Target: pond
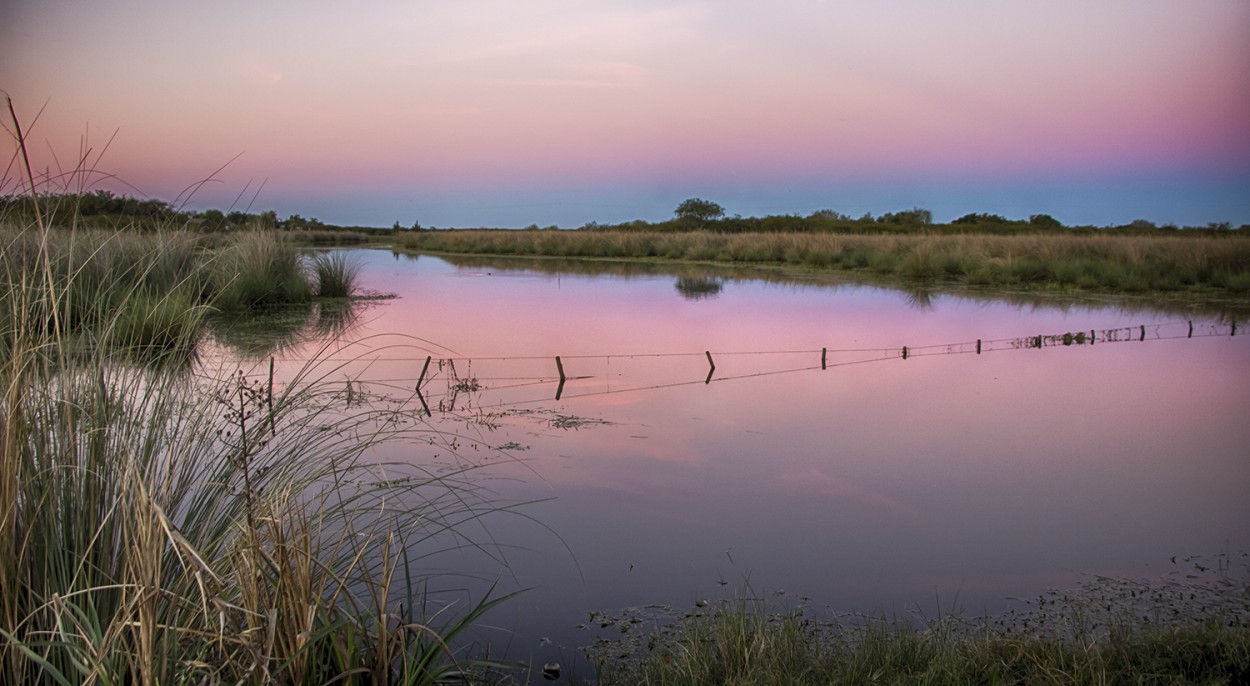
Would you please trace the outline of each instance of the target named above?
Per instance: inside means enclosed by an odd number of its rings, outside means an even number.
[[[587,613],[657,603],[679,608],[749,588],[836,612],[1001,612],[1017,597],[1073,586],[1093,575],[1138,576],[1164,571],[1172,556],[1250,551],[1250,382],[1250,342],[1230,315],[1102,301],[1080,302],[917,292],[760,273],[578,265],[402,256],[379,250],[357,250],[365,288],[397,296],[369,305],[323,356],[355,361],[342,368],[357,389],[430,409],[429,424],[451,436],[461,458],[491,464],[484,486],[502,503],[535,501],[480,523],[500,549],[487,555],[464,549],[439,557],[441,588],[479,593],[490,582],[503,591],[529,589],[490,613],[482,638],[520,660],[578,662],[577,647],[593,641]],[[323,345],[314,343],[277,352],[278,371],[294,369]],[[394,456],[426,461],[434,447],[398,446]]]

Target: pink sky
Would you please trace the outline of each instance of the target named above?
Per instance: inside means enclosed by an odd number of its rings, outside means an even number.
[[[1250,5],[1241,0],[990,3],[983,0],[851,2],[792,0],[773,2],[545,1],[374,2],[361,9],[336,2],[216,2],[18,0],[9,3],[0,30],[0,83],[27,124],[38,166],[72,169],[84,139],[95,153],[116,132],[116,139],[97,166],[150,196],[168,199],[242,152],[191,205],[227,207],[249,183],[267,182],[255,206],[342,223],[522,226],[666,218],[681,199],[697,195],[717,200],[732,214],[808,213],[825,207],[856,215],[927,206],[940,222],[974,210],[1020,217],[1044,211],[1070,223],[1250,221]]]

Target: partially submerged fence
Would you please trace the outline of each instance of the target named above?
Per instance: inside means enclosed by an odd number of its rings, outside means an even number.
[[[1120,327],[915,346],[904,345],[876,348],[828,348],[799,350],[745,351],[707,351],[668,353],[619,353],[604,355],[510,356],[480,357],[390,356],[373,359],[367,354],[354,358],[325,357],[313,360],[282,358],[284,363],[310,362],[363,365],[356,374],[344,368],[344,379],[350,393],[366,386],[385,390],[388,397],[412,397],[427,415],[434,414],[430,404],[440,412],[453,412],[465,407],[464,400],[479,397],[488,390],[496,392],[548,387],[548,392],[528,398],[500,401],[497,406],[513,406],[616,393],[635,392],[810,371],[822,371],[845,366],[940,355],[980,355],[996,352],[1090,347],[1100,345],[1235,336],[1239,333],[1237,323],[1177,321]],[[691,358],[691,376],[674,381],[621,388],[565,393],[576,388],[576,382],[597,378],[594,374],[576,374],[587,367],[623,359],[635,360],[646,358]],[[748,357],[784,356],[805,361],[781,369],[736,373],[733,358]],[[515,374],[476,375],[471,372],[475,362],[506,366],[512,364],[534,369],[536,365],[548,365],[547,370],[536,374],[521,371]],[[413,376],[378,371],[376,363],[384,361],[388,365],[398,364],[418,372]],[[273,358],[269,359],[268,382],[274,384]],[[724,362],[719,376],[717,360]]]

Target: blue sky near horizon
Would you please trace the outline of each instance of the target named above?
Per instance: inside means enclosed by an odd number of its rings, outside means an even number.
[[[54,175],[86,165],[86,185],[169,200],[211,174],[188,207],[248,206],[344,224],[523,227],[665,219],[688,196],[715,200],[731,215],[800,214],[828,208],[854,216],[923,207],[945,222],[967,212],[992,212],[1015,218],[1046,212],[1069,224],[1110,225],[1142,218],[1162,224],[1250,223],[1250,4],[1240,0],[1053,2],[784,0],[775,3],[545,0],[378,1],[363,8],[322,1],[191,4],[138,0],[13,0],[0,13],[0,89],[9,94],[28,130],[35,166]],[[11,192],[16,174],[11,165],[0,192]]]

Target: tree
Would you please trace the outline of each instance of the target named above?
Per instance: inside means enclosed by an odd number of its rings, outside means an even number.
[[[679,204],[675,211],[676,217],[680,219],[689,219],[704,222],[723,217],[725,213],[723,207],[717,203],[697,198],[690,198]]]
[[[970,224],[1007,224],[1011,222],[1001,215],[986,213],[969,213],[955,219],[950,223],[959,225]]]
[[[1045,228],[1060,228],[1063,226],[1061,222],[1048,214],[1034,214],[1029,216],[1029,224],[1035,226]]]
[[[928,225],[932,223],[932,214],[930,210],[919,208],[912,208],[914,209],[901,211],[894,213],[887,213],[881,216],[878,220],[879,223],[888,223],[908,225]]]

